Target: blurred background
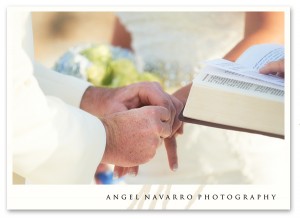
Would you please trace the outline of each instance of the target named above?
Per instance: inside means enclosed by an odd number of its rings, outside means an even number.
[[[47,67],[63,74],[71,75],[90,82],[95,86],[119,87],[142,81],[155,81],[161,83],[162,87],[164,82],[161,76],[156,72],[145,72],[142,68],[138,69],[135,55],[128,49],[112,45],[112,40],[115,28],[115,22],[117,22],[117,18],[114,12],[36,12],[32,13],[35,54],[36,60]]]
[[[36,60],[48,67],[52,67],[57,59],[66,51],[71,47],[81,44],[88,43],[108,43],[111,41],[113,30],[113,25],[115,21],[114,13],[108,12],[34,12],[32,15],[33,28]]]

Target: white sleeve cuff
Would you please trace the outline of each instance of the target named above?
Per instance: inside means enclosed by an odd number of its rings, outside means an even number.
[[[86,89],[93,85],[88,82],[71,76],[61,74],[53,70],[47,68],[39,63],[35,63],[34,67],[35,69],[34,73],[36,77],[41,88],[45,95],[58,97],[68,104],[79,108],[82,97]]]

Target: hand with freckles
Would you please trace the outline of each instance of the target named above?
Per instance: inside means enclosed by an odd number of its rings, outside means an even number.
[[[104,156],[102,163],[112,163],[112,155],[116,153],[119,154],[124,150],[124,156],[118,157],[118,161],[114,161],[115,167],[114,171],[116,176],[120,177],[128,173],[135,175],[138,173],[138,165],[146,162],[154,156],[154,149],[164,140],[169,163],[171,170],[176,170],[178,166],[176,143],[175,135],[182,133],[182,122],[178,120],[178,115],[184,105],[175,97],[164,92],[159,83],[147,82],[141,82],[124,87],[111,89],[109,88],[102,88],[92,87],[88,88],[83,96],[80,107],[84,110],[100,118],[107,127],[108,132],[113,133],[114,138],[107,143],[107,147],[108,157]],[[134,150],[144,151],[145,146],[149,147],[149,154],[144,154],[145,157],[135,158],[140,160],[135,160],[130,153],[135,153]],[[121,135],[122,132],[126,133],[128,128],[133,130],[124,136]],[[130,156],[130,161],[126,162],[126,156]],[[101,170],[101,163],[97,169]],[[109,147],[111,143],[114,147]],[[167,132],[168,126],[170,133]],[[168,112],[170,116],[167,118]],[[121,141],[116,142],[116,139]],[[126,144],[130,142],[131,145]]]

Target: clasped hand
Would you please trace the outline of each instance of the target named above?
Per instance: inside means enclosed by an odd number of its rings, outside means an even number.
[[[84,94],[81,103],[80,108],[100,118],[106,129],[106,147],[101,163],[114,164],[115,166],[114,173],[119,177],[129,173],[136,175],[138,171],[138,165],[145,163],[153,158],[159,145],[164,140],[169,163],[171,170],[176,170],[178,166],[176,138],[176,134],[181,134],[183,130],[183,123],[178,119],[178,115],[182,109],[183,105],[177,98],[164,92],[159,83],[142,82],[119,88],[109,89],[111,88],[103,88],[89,87]]]

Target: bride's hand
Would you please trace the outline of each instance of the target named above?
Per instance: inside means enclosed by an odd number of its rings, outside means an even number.
[[[177,149],[177,145],[176,138],[178,134],[182,134],[183,132],[183,122],[180,122],[180,125],[175,127],[173,125],[172,135],[169,137],[164,139],[165,146],[167,154],[169,165],[169,166],[172,171],[176,171],[178,168],[178,162]],[[176,104],[175,103],[176,109],[176,117],[179,121],[178,117],[183,108],[183,104],[182,103],[178,103],[178,98],[175,97],[175,95],[172,95],[171,97]]]
[[[183,105],[185,105],[190,91],[191,87],[192,84],[189,84],[187,85],[183,87],[182,87],[173,93],[173,97],[174,96],[179,100],[180,100]]]
[[[271,62],[269,63],[259,70],[260,73],[263,74],[272,74],[276,75],[275,74],[280,77],[284,78],[284,59],[282,59],[277,61]]]

